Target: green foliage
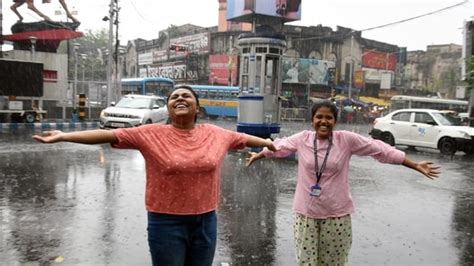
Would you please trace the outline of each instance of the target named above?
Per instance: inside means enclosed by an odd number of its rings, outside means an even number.
[[[467,90],[472,90],[474,87],[474,54],[468,61],[466,65],[466,85]]]
[[[83,37],[69,42],[69,71],[68,76],[70,81],[74,79],[74,67],[75,63],[74,48],[74,43],[79,43],[80,47],[77,52],[80,55],[85,55],[85,59],[78,55],[78,72],[79,70],[82,76],[82,69],[85,65],[85,80],[106,81],[106,69],[105,65],[106,57],[106,50],[108,43],[108,31],[102,27],[102,29],[93,31],[94,30],[86,30]]]

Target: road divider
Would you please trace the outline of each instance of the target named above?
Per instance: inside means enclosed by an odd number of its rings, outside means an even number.
[[[99,128],[99,122],[57,122],[43,122],[41,123],[0,123],[0,132],[15,132],[19,130],[33,130],[38,131],[59,130],[63,130],[67,131],[76,130],[81,130]]]

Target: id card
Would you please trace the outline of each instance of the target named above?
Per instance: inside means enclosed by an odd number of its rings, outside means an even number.
[[[317,184],[311,187],[310,196],[312,196],[319,197],[321,193],[321,187]]]

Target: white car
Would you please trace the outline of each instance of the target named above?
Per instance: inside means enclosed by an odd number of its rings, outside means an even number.
[[[160,123],[165,123],[168,118],[168,112],[166,107],[166,103],[163,97],[143,95],[126,95],[115,105],[107,108],[102,111],[100,115],[100,128],[119,128],[139,126],[143,124]]]
[[[370,134],[373,138],[381,140],[391,145],[406,145],[412,147],[422,147],[439,149],[442,154],[452,155],[458,150],[470,153],[474,153],[474,128],[460,125],[448,115],[438,110],[424,109],[403,109],[392,112],[383,117],[375,119],[373,128]]]

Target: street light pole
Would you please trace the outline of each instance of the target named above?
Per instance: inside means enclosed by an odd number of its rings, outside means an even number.
[[[108,106],[110,104],[112,95],[111,96],[112,90],[112,60],[113,60],[112,56],[113,42],[112,44],[113,38],[113,24],[114,18],[113,20],[114,14],[114,0],[110,0],[109,13],[109,19],[108,17],[109,23],[108,50],[107,71],[106,76],[107,74],[107,101],[106,105]]]
[[[87,56],[86,54],[81,54],[82,64],[82,80],[81,89],[81,93],[85,93],[85,72]]]
[[[0,0],[0,36],[3,36],[3,13],[2,4],[2,0]],[[4,40],[0,39],[0,58],[3,58],[3,51],[2,49],[3,41]]]
[[[75,97],[76,99],[77,83],[77,78],[78,52],[80,45],[79,43],[75,43],[73,44],[74,50],[74,57],[75,61],[74,68],[74,82],[73,87],[72,100],[73,114],[77,113],[76,112],[76,102]]]
[[[35,54],[36,48],[35,46],[37,41],[37,37],[33,36],[30,36],[29,38],[31,45],[31,61],[34,61],[35,59]]]
[[[353,69],[354,65],[353,67],[354,62],[353,57],[353,53],[354,37],[354,33],[352,32],[351,40],[350,53],[350,64],[349,77],[348,98],[351,99],[352,97],[352,83]]]

